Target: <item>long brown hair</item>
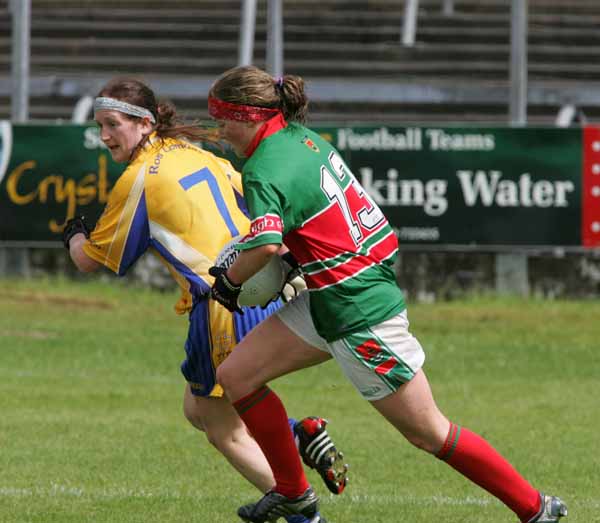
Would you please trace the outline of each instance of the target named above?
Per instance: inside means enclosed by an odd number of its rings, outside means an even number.
[[[128,77],[117,77],[109,81],[100,91],[97,96],[112,98],[148,109],[156,119],[155,129],[157,136],[161,138],[185,138],[191,141],[200,141],[216,143],[215,132],[205,128],[201,128],[194,124],[185,124],[177,112],[174,104],[168,100],[158,100],[151,88],[139,80]],[[138,119],[139,117],[124,114],[125,118]]]
[[[285,75],[278,78],[274,78],[264,71],[254,66],[242,66],[228,70],[219,77],[211,88],[209,95],[222,101],[244,105],[280,109],[287,121],[305,122],[308,108],[308,100],[304,88],[304,81],[301,77],[293,75]]]

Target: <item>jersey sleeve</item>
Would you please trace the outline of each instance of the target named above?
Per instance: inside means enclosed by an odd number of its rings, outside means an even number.
[[[251,220],[250,231],[240,242],[236,247],[241,250],[249,249],[268,244],[283,244],[283,196],[270,182],[243,175],[244,194]]]
[[[119,179],[110,193],[107,204],[94,229],[91,233],[89,240],[83,247],[85,254],[119,275],[124,275],[129,268],[147,249],[149,245],[149,228],[144,187],[144,171],[140,170],[137,176],[132,176],[126,171]]]
[[[215,159],[226,175],[233,188],[238,207],[248,219],[250,217],[248,208],[245,200],[241,175],[232,165],[228,160],[214,156]]]
[[[243,195],[243,190],[242,181],[240,173],[236,170],[228,160],[215,156],[214,158],[222,169],[226,174],[230,182],[236,191]]]

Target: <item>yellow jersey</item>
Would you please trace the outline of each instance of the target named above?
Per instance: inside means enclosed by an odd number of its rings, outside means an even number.
[[[235,236],[248,234],[249,222],[243,196],[240,175],[229,162],[184,140],[167,138],[162,139],[153,134],[143,148],[118,179],[110,194],[105,208],[84,248],[84,252],[91,258],[122,276],[145,251],[150,250],[163,261],[181,288],[182,295],[175,309],[181,314],[191,309],[193,297],[208,296],[213,280],[208,271],[223,246]]]

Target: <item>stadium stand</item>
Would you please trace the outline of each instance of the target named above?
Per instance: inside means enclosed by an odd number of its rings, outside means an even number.
[[[404,9],[403,0],[284,0],[284,71],[299,74],[308,79],[312,121],[329,122],[377,121],[382,122],[460,122],[507,123],[510,34],[510,0],[456,0],[452,16],[442,14],[442,0],[421,0],[415,46],[405,48],[400,42]],[[77,100],[84,94],[93,94],[104,81],[115,74],[135,74],[148,80],[160,93],[174,100],[182,112],[194,118],[206,118],[206,91],[215,76],[237,63],[241,0],[102,0],[32,0],[31,77],[30,117],[34,120],[69,120]],[[529,0],[529,98],[528,119],[530,124],[553,124],[561,105],[573,102],[591,120],[600,118],[600,3],[596,0]],[[0,118],[10,118],[11,21],[7,0],[0,2]],[[264,66],[266,31],[266,0],[259,1],[256,29],[255,64]]]
[[[401,46],[405,0],[283,0],[285,59],[285,71],[305,76],[311,100],[311,122],[340,124],[358,122],[476,124],[506,124],[508,119],[511,0],[455,0],[452,16],[443,15],[443,0],[420,0],[415,46]],[[237,64],[241,0],[32,0],[30,119],[40,122],[70,121],[78,100],[85,95],[94,95],[105,81],[116,74],[134,74],[147,80],[159,94],[174,100],[181,112],[192,118],[206,119],[206,93],[216,75]],[[572,103],[591,121],[600,121],[600,0],[529,0],[528,68],[529,72],[528,124],[554,125],[560,107]],[[398,270],[408,295],[428,299],[432,295],[452,297],[470,289],[494,288],[495,260],[493,253],[414,252],[403,249]],[[542,295],[594,295],[599,289],[597,254],[558,253],[530,257],[531,292]],[[11,118],[11,19],[8,0],[0,0],[0,119]],[[72,266],[55,250],[31,249],[31,266],[63,272]],[[267,0],[258,0],[254,63],[264,67]],[[0,249],[0,274],[4,272],[1,260],[12,252]]]

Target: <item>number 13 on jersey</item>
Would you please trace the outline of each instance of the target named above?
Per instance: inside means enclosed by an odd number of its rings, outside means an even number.
[[[329,166],[321,165],[321,188],[329,200],[338,205],[347,224],[349,233],[355,245],[358,246],[386,220],[380,209],[371,199],[337,153],[331,152],[328,157]]]

